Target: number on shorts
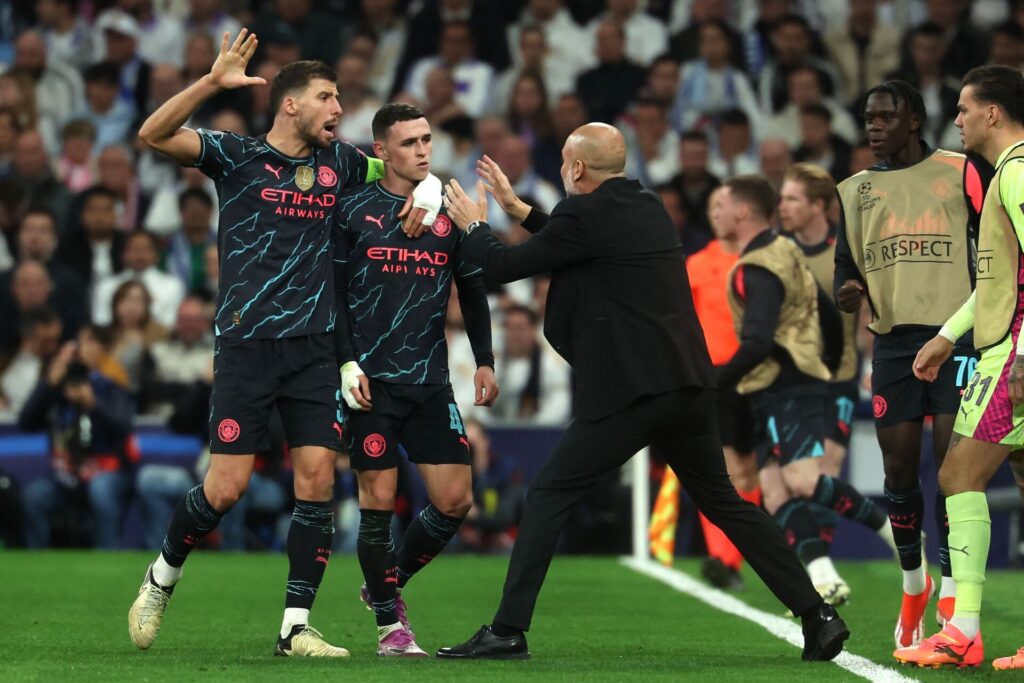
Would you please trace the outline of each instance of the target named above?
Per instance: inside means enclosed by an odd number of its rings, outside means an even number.
[[[963,396],[963,401],[967,402],[972,400],[976,389],[980,386],[980,392],[974,403],[980,408],[982,404],[993,379],[991,376],[982,377],[979,373],[975,373]]]
[[[336,402],[336,422],[340,425],[344,423],[344,418],[342,412],[342,398],[341,391],[339,388],[336,392],[335,400]]]
[[[448,404],[450,416],[450,428],[459,434],[464,436],[465,432],[464,427],[456,404],[454,403]]]
[[[977,363],[977,359],[972,356],[955,356],[953,361],[959,364],[956,382],[956,387],[963,387],[974,374]]]

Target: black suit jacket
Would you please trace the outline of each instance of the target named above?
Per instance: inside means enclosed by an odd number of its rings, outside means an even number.
[[[590,194],[569,197],[558,204],[550,217],[533,209],[523,225],[535,235],[522,244],[510,247],[498,240],[484,224],[467,236],[462,246],[464,258],[481,266],[488,277],[505,283],[551,270],[552,275],[545,316],[544,335],[575,370],[575,411],[579,417],[595,420],[618,411],[642,396],[654,395],[689,386],[714,387],[714,376],[703,333],[696,317],[678,235],[659,197],[629,178],[611,178]]]

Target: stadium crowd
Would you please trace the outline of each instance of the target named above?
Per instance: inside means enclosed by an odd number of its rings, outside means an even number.
[[[25,542],[39,548],[50,542],[49,516],[69,498],[93,511],[93,544],[117,548],[124,505],[134,492],[148,521],[146,544],[158,547],[170,505],[195,483],[196,471],[140,462],[132,433],[138,415],[165,422],[174,431],[204,436],[212,375],[214,303],[218,287],[217,197],[211,180],[138,144],[138,126],[158,106],[211,69],[222,35],[248,26],[261,40],[250,73],[270,80],[288,61],[317,58],[335,66],[344,114],[336,135],[372,153],[371,118],[384,101],[407,101],[423,108],[433,129],[433,173],[473,186],[476,160],[485,154],[499,162],[523,200],[548,212],[563,197],[560,150],[568,133],[589,120],[613,124],[623,130],[629,149],[626,173],[661,195],[688,254],[697,253],[713,238],[706,210],[710,193],[734,175],[760,173],[778,190],[793,162],[813,162],[840,180],[873,164],[858,115],[865,90],[890,77],[903,78],[921,91],[928,112],[927,143],[959,150],[955,119],[960,76],[982,63],[1024,66],[1024,2],[1013,0],[422,0],[40,0],[16,2],[0,18],[0,413],[21,430],[48,432],[53,475],[24,485]],[[447,325],[452,383],[465,419],[474,423],[474,467],[489,488],[518,496],[516,476],[487,453],[486,424],[556,426],[567,423],[572,411],[570,370],[541,335],[548,279],[540,277],[490,289],[497,378],[503,393],[494,411],[475,409],[471,401],[475,363],[457,305],[450,306]],[[271,519],[287,506],[284,446],[272,442],[244,505],[236,508],[222,530],[221,547],[243,549],[245,514],[259,512]],[[248,134],[266,132],[272,118],[266,87],[227,91],[205,103],[187,125]],[[479,494],[477,515],[498,517],[466,528],[465,543],[504,548],[514,511]],[[512,244],[528,237],[491,200],[490,222]]]

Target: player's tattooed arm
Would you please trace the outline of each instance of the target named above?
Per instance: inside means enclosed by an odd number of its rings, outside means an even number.
[[[248,63],[255,51],[258,43],[256,36],[242,29],[229,48],[229,33],[224,33],[219,55],[208,74],[168,100],[149,116],[139,130],[139,138],[147,145],[173,158],[181,164],[194,164],[199,160],[202,148],[198,133],[183,126],[188,119],[204,102],[223,90],[255,85],[266,85],[264,78],[246,76],[245,71]]]
[[[1024,355],[1016,355],[1010,368],[1008,380],[1008,388],[1011,401],[1015,406],[1024,403]]]

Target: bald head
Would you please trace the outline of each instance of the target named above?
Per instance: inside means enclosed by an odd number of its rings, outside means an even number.
[[[624,137],[618,129],[610,125],[602,123],[588,123],[576,129],[568,138],[563,149],[563,171],[562,175],[567,194],[582,194],[592,191],[608,178],[623,175],[626,159],[626,149]]]

